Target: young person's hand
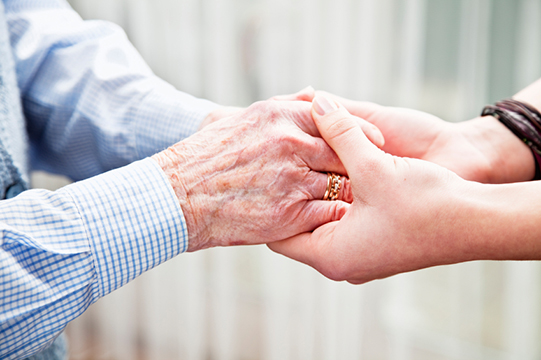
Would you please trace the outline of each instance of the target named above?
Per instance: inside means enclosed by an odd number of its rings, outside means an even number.
[[[309,265],[333,280],[345,280],[356,284],[426,267],[476,260],[520,260],[541,258],[541,231],[538,225],[541,215],[538,205],[541,201],[541,181],[499,185],[487,185],[465,180],[445,168],[427,161],[393,156],[377,148],[366,138],[356,118],[348,113],[345,108],[322,96],[316,96],[311,113],[322,136],[338,155],[350,177],[351,193],[345,197],[352,204],[345,204],[347,210],[340,220],[323,225],[312,232],[298,235],[286,240],[269,244],[272,250]]]
[[[340,103],[352,114],[364,119],[373,124],[381,131],[385,139],[384,151],[396,156],[422,159],[433,162],[449,169],[465,179],[486,183],[506,183],[531,180],[535,172],[535,163],[530,149],[517,137],[495,118],[489,116],[458,123],[450,123],[430,114],[410,109],[387,107],[367,102],[353,101],[322,92],[317,92]]]

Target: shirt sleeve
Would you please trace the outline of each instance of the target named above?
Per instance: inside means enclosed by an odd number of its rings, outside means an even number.
[[[84,181],[72,184],[54,192],[39,190],[26,191],[15,198],[0,202],[0,359],[13,359],[27,357],[48,346],[69,322],[84,312],[89,305],[148,270],[186,250],[188,238],[185,221],[176,196],[164,173],[152,159],[148,158]]]
[[[149,156],[193,134],[207,114],[219,106],[212,102],[194,97],[179,91],[153,74],[120,27],[104,21],[85,21],[63,0],[5,0],[5,7],[18,80],[31,146],[31,156],[33,168],[63,174],[75,180],[80,180]]]

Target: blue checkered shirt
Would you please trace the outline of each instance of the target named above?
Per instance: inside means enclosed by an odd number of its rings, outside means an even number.
[[[192,134],[206,115],[218,105],[180,92],[154,75],[118,26],[102,21],[84,21],[62,0],[6,0],[4,2],[30,143],[32,168],[63,174],[80,181],[56,191],[29,190],[13,199],[0,201],[0,359],[14,359],[27,357],[50,344],[69,322],[84,312],[89,305],[155,266],[186,250],[187,244],[186,224],[177,199],[165,175],[153,160],[146,157]]]

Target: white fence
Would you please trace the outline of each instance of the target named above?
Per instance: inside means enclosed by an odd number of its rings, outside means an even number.
[[[182,255],[100,301],[69,327],[73,359],[263,359],[267,360],[326,359],[476,359],[541,359],[541,272],[537,263],[507,263],[479,262],[425,270],[359,286],[329,282],[313,270],[272,253],[265,247],[218,249]],[[424,109],[454,122],[475,116],[484,104],[509,95],[541,75],[541,2],[537,0],[91,0],[71,0],[72,5],[86,18],[105,18],[122,25],[155,72],[182,90],[228,105],[242,105],[277,94],[293,92],[309,85],[353,98]]]

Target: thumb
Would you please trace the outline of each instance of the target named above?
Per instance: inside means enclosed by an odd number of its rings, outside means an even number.
[[[332,234],[338,223],[332,222],[324,225],[310,233],[304,233],[297,235],[285,240],[269,243],[267,245],[271,250],[282,255],[305,264],[312,267],[327,277],[338,281],[344,279],[340,272],[335,270],[339,269],[333,255],[332,246],[332,241],[327,240],[332,238]]]
[[[325,96],[317,95],[314,99],[312,105],[312,116],[317,127],[322,137],[336,153],[342,162],[348,173],[358,165],[360,159],[358,154],[362,153],[364,159],[371,154],[375,154],[377,147],[372,144],[365,135],[357,118],[352,115],[342,106]]]
[[[315,267],[321,257],[318,250],[318,242],[313,233],[303,233],[288,239],[280,241],[269,243],[267,245],[271,250],[282,255],[310,266]]]
[[[371,102],[357,101],[344,98],[338,96],[324,91],[317,91],[316,94],[317,95],[325,96],[344,106],[352,115],[359,117],[366,120],[371,123],[376,123],[377,118],[377,114],[386,109],[385,107]]]

